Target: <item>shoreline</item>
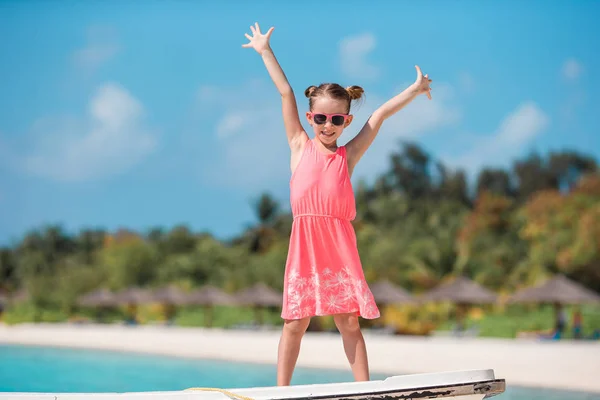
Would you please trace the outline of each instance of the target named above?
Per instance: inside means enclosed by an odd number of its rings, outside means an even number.
[[[476,369],[494,369],[497,378],[506,379],[507,388],[514,386],[533,388],[556,389],[600,394],[600,346],[598,342],[551,341],[545,342],[523,339],[420,337],[390,336],[364,332],[371,374],[394,375]],[[137,326],[85,324],[22,324],[13,326],[0,325],[0,344],[17,345],[32,345],[118,351],[190,358],[198,358],[247,363],[276,364],[279,330],[244,330],[195,328],[164,326]],[[307,332],[303,341],[297,365],[303,367],[326,369],[350,370],[339,334]]]

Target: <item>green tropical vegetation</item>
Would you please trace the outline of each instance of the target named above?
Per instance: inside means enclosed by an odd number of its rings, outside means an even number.
[[[354,222],[365,273],[370,283],[385,278],[417,295],[453,276],[463,275],[503,296],[559,273],[600,293],[600,170],[594,157],[570,151],[534,154],[515,160],[509,169],[485,168],[478,172],[474,185],[469,185],[465,171],[450,169],[414,143],[402,143],[390,157],[387,170],[371,183],[361,182],[356,186],[357,217]],[[0,290],[7,294],[26,293],[24,300],[8,306],[3,315],[4,322],[39,321],[59,321],[93,315],[93,311],[79,306],[76,300],[82,295],[100,287],[116,290],[132,287],[154,288],[175,285],[186,290],[208,284],[232,293],[260,281],[281,291],[292,216],[270,193],[262,193],[254,205],[257,222],[230,240],[219,240],[208,232],[192,232],[186,225],[167,229],[157,227],[143,233],[124,228],[112,233],[102,229],[86,229],[74,234],[67,233],[60,225],[40,227],[25,234],[20,241],[0,250]],[[481,308],[473,314],[485,335],[512,336],[519,330],[551,328],[552,311],[545,306],[500,304]],[[386,308],[385,319],[399,324],[449,327],[452,305],[423,305]],[[251,320],[254,314],[241,308],[225,307],[214,312],[214,325],[223,326]],[[186,306],[176,311],[175,323],[182,325],[203,325],[203,312]],[[584,329],[600,329],[600,317],[594,307],[584,307]],[[139,309],[141,321],[160,320],[162,311],[158,306]],[[265,318],[279,324],[278,310],[271,310]],[[114,311],[108,318],[120,319],[120,311]]]

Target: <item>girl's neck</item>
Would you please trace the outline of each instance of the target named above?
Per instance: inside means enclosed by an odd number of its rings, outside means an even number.
[[[313,138],[313,143],[321,148],[325,151],[332,152],[336,152],[338,148],[337,141],[337,140],[331,144],[327,145],[322,142],[317,138]]]

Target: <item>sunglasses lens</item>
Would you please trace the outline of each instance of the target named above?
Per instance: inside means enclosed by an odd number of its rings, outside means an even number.
[[[332,123],[337,126],[339,126],[343,125],[344,121],[344,117],[342,116],[337,116],[337,115],[332,117]]]
[[[326,122],[327,118],[325,115],[321,114],[314,114],[313,117],[314,122],[318,124],[323,124]]]

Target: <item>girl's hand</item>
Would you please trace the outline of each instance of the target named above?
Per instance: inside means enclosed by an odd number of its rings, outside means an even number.
[[[254,48],[258,53],[262,55],[262,53],[270,48],[269,43],[269,39],[275,27],[271,27],[266,34],[262,34],[258,22],[254,26],[250,26],[253,36],[251,36],[246,33],[245,36],[250,42],[242,45],[242,47],[249,48]]]
[[[420,94],[425,93],[431,101],[431,89],[429,85],[433,80],[429,79],[427,73],[424,77],[419,66],[415,65],[417,73],[417,78],[414,84],[419,95]]]

